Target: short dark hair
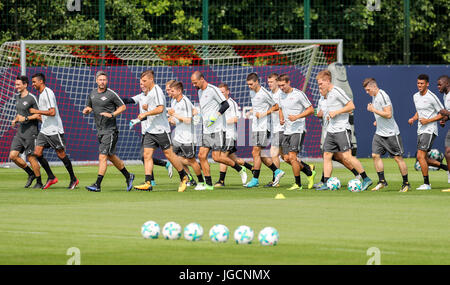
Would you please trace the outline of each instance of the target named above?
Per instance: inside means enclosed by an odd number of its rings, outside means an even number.
[[[429,76],[426,74],[421,74],[416,78],[419,80],[426,80],[424,81],[429,82]]]
[[[253,72],[253,73],[248,74],[246,80],[249,81],[251,80],[255,82],[259,81],[259,78],[257,74]]]
[[[180,81],[175,81],[170,84],[170,88],[174,88],[182,91],[181,92],[185,91],[184,90],[183,83]]]
[[[445,80],[445,81],[450,83],[449,76],[447,75],[442,75],[437,79],[440,80]]]
[[[28,77],[23,75],[18,75],[20,76],[17,76],[16,80],[21,80],[23,84],[25,84],[29,85],[29,81]]]
[[[288,82],[290,82],[290,78],[288,74],[284,74],[280,75],[277,79],[277,81],[283,81],[287,83]]]
[[[32,78],[38,78],[38,79],[43,81],[45,84],[45,75],[42,73],[37,73],[33,75]]]

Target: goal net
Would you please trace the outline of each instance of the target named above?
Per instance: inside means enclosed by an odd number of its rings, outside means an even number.
[[[31,79],[32,75],[39,72],[46,76],[46,85],[54,91],[64,126],[67,152],[73,161],[84,162],[98,160],[98,145],[93,117],[81,115],[89,92],[96,87],[94,75],[100,69],[107,72],[109,80],[108,87],[115,91],[122,97],[130,97],[140,93],[139,76],[144,70],[151,69],[155,72],[155,81],[163,90],[167,81],[174,79],[184,83],[185,93],[196,106],[199,102],[197,91],[191,83],[190,77],[194,71],[201,71],[209,83],[216,85],[224,82],[230,87],[231,95],[240,106],[241,116],[238,125],[238,157],[251,157],[251,143],[248,135],[251,131],[251,120],[242,115],[252,106],[246,81],[246,75],[254,71],[259,75],[262,85],[267,88],[267,78],[270,73],[286,74],[290,76],[292,86],[305,92],[315,108],[320,96],[315,79],[316,74],[333,62],[340,61],[342,40],[302,41],[279,41],[122,41],[25,41],[4,43],[0,48],[0,163],[7,162],[12,139],[16,131],[10,124],[16,114],[14,82],[19,74],[27,75]],[[136,118],[138,114],[138,106],[129,104],[126,111],[118,118],[119,138],[117,153],[122,160],[139,161],[141,140],[140,127],[129,130],[129,120]],[[307,130],[302,157],[319,157],[321,128],[319,120],[314,115],[306,119]],[[47,151],[46,155],[49,161],[59,161],[53,151]],[[29,91],[33,94],[38,95],[36,91],[29,86]],[[154,154],[160,158],[163,154],[158,151]],[[196,130],[201,133],[201,124]],[[168,105],[170,100],[166,97]]]

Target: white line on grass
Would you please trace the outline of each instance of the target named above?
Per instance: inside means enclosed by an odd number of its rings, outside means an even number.
[[[358,249],[342,248],[322,248],[319,250],[328,251],[336,251],[347,252],[364,253],[367,251],[365,250]],[[386,251],[381,250],[381,254],[394,255],[398,254],[398,252]]]

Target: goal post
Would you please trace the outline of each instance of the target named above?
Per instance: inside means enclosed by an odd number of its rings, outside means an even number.
[[[85,105],[89,92],[96,87],[94,75],[99,70],[107,71],[109,79],[109,87],[114,90],[122,97],[130,97],[140,93],[139,76],[143,70],[152,69],[155,73],[155,81],[164,91],[164,86],[167,81],[173,79],[181,81],[185,88],[185,93],[195,105],[199,105],[197,93],[190,81],[191,74],[197,70],[202,72],[208,82],[215,85],[225,83],[230,87],[231,95],[239,105],[242,113],[238,126],[238,156],[251,158],[251,149],[248,135],[251,130],[251,120],[243,116],[251,105],[246,79],[248,73],[255,72],[260,76],[262,85],[267,87],[267,77],[270,73],[289,74],[292,86],[304,91],[315,107],[320,97],[315,79],[316,74],[330,64],[336,62],[342,63],[343,51],[343,40],[225,40],[195,41],[122,41],[24,40],[15,42],[6,42],[0,46],[0,163],[7,162],[10,144],[15,133],[10,123],[15,116],[14,83],[16,77],[21,74],[30,77],[35,73],[42,72],[46,77],[46,83],[55,93],[63,122],[67,146],[67,152],[73,161],[84,162],[98,160],[97,141],[94,121],[91,116],[85,117],[80,113]],[[117,148],[118,156],[127,161],[140,161],[140,128],[129,130],[128,122],[137,116],[138,108],[134,105],[128,105],[125,113],[117,119],[120,133]],[[308,117],[304,149],[301,155],[305,157],[320,157],[320,123],[316,117]],[[52,151],[47,154],[50,161],[59,161]],[[36,95],[36,91],[29,86],[30,92]],[[155,156],[162,156],[159,151]]]

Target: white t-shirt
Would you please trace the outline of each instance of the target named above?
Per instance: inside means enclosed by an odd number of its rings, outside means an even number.
[[[235,117],[239,118],[238,104],[230,96],[228,100],[227,100],[229,104],[229,108],[224,112],[225,120],[228,121],[230,119]],[[237,123],[226,123],[226,138],[229,139],[237,140]]]
[[[446,94],[444,94],[444,105],[447,110],[450,110],[450,91]]]
[[[414,102],[419,119],[424,118],[428,119],[433,117],[437,115],[440,110],[444,109],[444,107],[436,95],[429,90],[427,90],[426,95],[421,95],[419,91],[413,95]],[[421,134],[425,133],[438,135],[437,122],[430,123],[423,126],[418,120],[418,125],[417,134]]]
[[[139,94],[130,98],[135,101],[135,104],[139,104],[139,113],[143,113],[147,112],[147,111],[143,109],[143,105],[148,103],[149,96],[148,96],[143,92]],[[146,130],[149,128],[151,121],[150,117],[147,117],[147,120],[143,120],[141,123],[141,131],[142,135],[144,135]]]
[[[341,88],[335,86],[327,93],[326,104],[328,113],[332,111],[336,111],[343,108],[347,103],[351,101],[350,97],[347,95],[345,93]],[[327,132],[332,133],[336,133],[345,131],[350,129],[349,118],[349,113],[344,113],[337,115],[332,119],[330,116],[327,128]]]
[[[170,126],[168,120],[166,106],[166,101],[165,96],[162,90],[158,85],[154,85],[154,87],[147,93],[145,103],[143,104],[148,104],[148,108],[146,112],[154,109],[159,106],[164,106],[163,112],[157,115],[147,117],[148,124],[145,125],[146,129],[143,129],[143,133],[147,132],[153,134],[170,133]]]
[[[283,132],[285,128],[284,125],[281,125],[280,122],[279,112],[277,111],[276,111],[271,114],[272,124],[272,133],[274,133]],[[278,104],[280,107],[280,98],[282,91],[279,89],[277,89],[277,91],[275,93],[271,92],[272,97],[276,104]]]
[[[56,100],[56,98],[53,92],[49,87],[45,87],[43,91],[39,97],[39,110],[43,111],[47,111],[51,108],[55,108],[55,116],[49,116],[41,115],[42,119],[42,123],[40,132],[48,136],[53,135],[59,134],[63,134],[64,132],[63,126]]]
[[[265,116],[258,119],[255,115],[257,112],[262,113],[267,112],[270,108],[276,104],[276,103],[273,99],[271,94],[268,90],[261,86],[259,92],[250,91],[250,95],[253,109],[253,115],[252,130],[253,132],[262,131],[266,131],[271,130],[271,124],[270,120],[271,116]]]
[[[171,103],[171,108],[174,109],[175,113],[180,116],[183,117],[191,118],[191,122],[189,123],[182,122],[176,119],[175,134],[173,138],[174,140],[181,144],[189,144],[194,143],[194,124],[192,120],[193,117],[192,112],[193,106],[191,102],[187,97],[183,95],[179,102],[175,98]]]
[[[305,93],[295,88],[294,87],[290,93],[286,93],[282,92],[280,97],[280,102],[284,118],[285,124],[284,122],[285,127],[284,134],[288,135],[296,133],[302,133],[306,131],[306,118],[301,118],[294,121],[289,120],[289,115],[297,115],[303,113],[306,109],[312,105]]]
[[[217,113],[219,111],[221,102],[226,101],[225,97],[222,93],[219,88],[209,83],[205,89],[206,90],[198,89],[198,95],[199,99],[201,116],[203,121],[203,134],[209,134],[219,132],[225,131],[225,122],[223,114],[217,118]],[[208,119],[212,116],[216,117],[217,119],[216,122],[207,128]]]
[[[376,126],[376,134],[383,137],[387,137],[396,135],[400,134],[398,126],[394,118],[394,110],[390,98],[387,93],[383,90],[379,89],[379,91],[376,96],[373,97],[372,100],[373,107],[381,112],[385,107],[391,106],[392,116],[390,119],[384,118],[374,113],[377,125]]]
[[[329,122],[327,119],[328,114],[328,110],[326,105],[326,101],[327,99],[322,96],[320,96],[320,98],[318,102],[317,112],[322,111],[322,120],[321,118],[322,126],[322,132],[321,137],[324,138],[327,132],[326,130]]]

